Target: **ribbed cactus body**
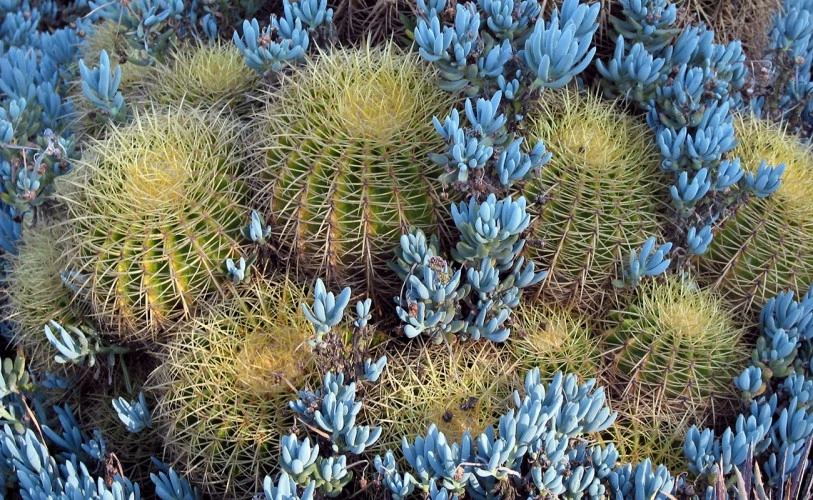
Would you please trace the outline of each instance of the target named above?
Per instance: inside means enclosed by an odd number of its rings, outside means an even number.
[[[10,267],[6,290],[10,300],[8,314],[3,314],[14,323],[14,343],[21,346],[25,352],[27,365],[41,371],[50,372],[58,370],[61,366],[55,362],[54,357],[58,352],[51,345],[44,333],[44,326],[53,320],[63,324],[80,325],[86,310],[81,303],[74,300],[74,294],[62,281],[60,274],[67,264],[65,253],[67,247],[58,240],[66,228],[58,223],[45,219],[33,227],[25,228],[18,249],[18,255],[7,255]]]
[[[538,366],[542,376],[550,378],[558,371],[577,374],[582,381],[598,377],[601,370],[601,356],[597,339],[593,334],[586,318],[578,314],[565,311],[535,302],[521,304],[512,314],[513,323],[512,334],[508,341],[512,352],[520,361],[523,373]]]
[[[388,351],[388,363],[380,380],[372,386],[364,405],[365,418],[372,425],[382,425],[382,437],[373,445],[376,453],[389,449],[399,450],[402,436],[410,440],[425,433],[431,424],[435,424],[446,436],[449,442],[459,441],[467,430],[474,438],[488,426],[494,425],[511,399],[512,390],[520,385],[518,374],[523,372],[509,354],[489,341],[454,345],[451,352],[446,345],[431,345],[413,341],[400,352]]]
[[[763,159],[773,167],[783,162],[786,166],[779,189],[768,197],[763,199],[753,197],[737,210],[713,239],[707,254],[700,262],[704,280],[713,284],[738,311],[753,321],[766,301],[785,289],[805,291],[813,279],[813,180],[813,154],[795,138],[785,134],[783,130],[758,119],[738,117],[734,121],[738,145],[731,153],[731,157],[740,157],[742,168],[754,173]]]
[[[741,345],[742,330],[736,327],[731,312],[724,308],[722,300],[711,291],[699,289],[691,282],[674,275],[663,282],[652,281],[638,288],[638,296],[625,310],[613,312],[618,325],[606,335],[605,347],[611,358],[613,374],[629,389],[634,388],[650,400],[667,404],[682,402],[697,407],[715,405],[731,395],[733,388],[732,380],[738,373],[747,358],[745,346]]]
[[[305,341],[312,335],[312,327],[297,308],[306,298],[303,289],[281,277],[258,279],[238,294],[215,306],[188,324],[178,328],[178,333],[168,347],[167,361],[151,376],[150,384],[161,395],[154,414],[164,435],[166,450],[178,471],[189,475],[211,498],[246,498],[261,490],[264,476],[273,473],[277,462],[279,441],[293,422],[286,410],[288,401],[296,398],[290,387],[304,388],[310,376],[316,373]]]
[[[553,157],[541,170],[541,176],[526,185],[525,194],[530,203],[529,212],[535,213],[526,248],[529,257],[551,271],[541,288],[542,292],[566,306],[576,306],[595,313],[607,306],[606,295],[612,288],[611,281],[620,275],[620,264],[625,255],[659,231],[659,194],[664,192],[663,178],[658,166],[659,156],[654,148],[652,135],[642,121],[617,111],[612,103],[603,101],[599,96],[563,89],[544,93],[535,111],[528,114],[530,143],[542,139]]]
[[[419,227],[432,234],[438,231],[439,220],[448,210],[439,200],[439,167],[429,160],[429,152],[443,151],[443,141],[432,125],[432,115],[443,116],[451,109],[451,96],[435,87],[433,72],[414,55],[404,55],[391,44],[384,47],[338,50],[321,56],[282,82],[279,92],[271,94],[269,107],[257,118],[264,161],[261,169],[258,205],[266,206],[280,252],[308,271],[336,282],[353,285],[353,291],[390,295],[397,289],[397,280],[387,267],[400,237],[410,227]]]
[[[211,43],[184,47],[173,53],[169,61],[164,64],[157,64],[144,81],[142,91],[150,98],[165,104],[171,104],[183,101],[187,103],[218,109],[223,108],[243,113],[251,108],[248,94],[258,83],[259,79],[255,72],[246,66],[244,56],[233,43]]]
[[[218,288],[223,278],[221,268],[226,258],[239,258],[243,242],[239,230],[246,220],[248,187],[239,177],[243,157],[239,126],[214,115],[186,108],[148,110],[137,114],[131,124],[113,129],[107,139],[91,142],[87,161],[80,168],[89,170],[89,180],[77,196],[68,200],[75,229],[69,236],[74,255],[68,269],[87,275],[85,286],[102,321],[111,324],[124,341],[151,339],[175,321],[191,314],[200,300]]]

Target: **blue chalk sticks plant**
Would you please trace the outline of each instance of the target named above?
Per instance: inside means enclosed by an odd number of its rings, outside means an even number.
[[[702,23],[670,0],[408,0],[401,2],[302,0],[0,0],[0,498],[140,500],[383,498],[402,499],[787,499],[813,496],[813,153],[813,1],[776,0],[766,32],[720,44],[714,15]],[[406,33],[378,47],[374,42],[400,12]]]

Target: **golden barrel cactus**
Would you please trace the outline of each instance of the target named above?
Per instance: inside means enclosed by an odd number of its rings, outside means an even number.
[[[281,81],[279,90],[270,95],[268,107],[255,118],[262,157],[259,175],[259,193],[254,205],[265,207],[281,254],[305,270],[342,286],[350,285],[355,292],[389,299],[398,290],[397,279],[387,266],[401,235],[414,226],[431,233],[437,233],[442,220],[449,217],[445,202],[440,201],[440,167],[429,160],[429,153],[442,151],[445,143],[432,124],[432,116],[445,116],[452,107],[453,97],[435,86],[435,72],[415,54],[406,54],[392,44],[374,48],[369,45],[323,53]]]
[[[765,302],[780,292],[789,289],[803,293],[813,280],[813,178],[813,153],[795,137],[787,134],[783,129],[756,118],[737,116],[734,123],[738,145],[729,155],[740,158],[742,167],[754,173],[763,159],[774,166],[784,163],[785,169],[779,189],[766,198],[751,198],[733,214],[714,237],[707,253],[700,262],[703,280],[713,284],[740,315],[754,322]]]
[[[160,398],[154,414],[165,438],[165,448],[177,470],[187,475],[213,498],[246,498],[261,490],[264,475],[273,473],[277,463],[279,441],[293,421],[286,413],[287,402],[298,398],[294,389],[319,380],[307,342],[314,329],[298,308],[307,298],[302,288],[283,277],[277,276],[271,278],[258,278],[223,303],[212,306],[206,313],[177,329],[178,333],[168,346],[167,360],[151,375],[149,385]]]
[[[248,185],[240,178],[244,157],[240,125],[211,113],[183,107],[173,108],[156,108],[136,113],[131,123],[113,128],[106,139],[90,141],[88,159],[77,167],[88,171],[82,189],[67,200],[73,231],[67,235],[71,256],[68,269],[86,275],[84,289],[91,297],[95,311],[103,323],[111,325],[121,341],[153,340],[176,321],[192,314],[200,301],[221,287],[224,259],[240,257],[244,241],[239,231],[247,218]]]
[[[654,146],[652,135],[644,121],[618,111],[613,103],[604,101],[599,95],[563,89],[546,91],[537,104],[536,110],[528,115],[529,139],[532,144],[542,139],[553,158],[541,168],[541,176],[527,184],[524,194],[529,201],[529,211],[535,215],[528,237],[527,254],[531,259],[549,269],[548,277],[541,286],[541,292],[566,307],[576,306],[590,313],[599,313],[612,303],[606,297],[613,291],[612,280],[620,277],[622,259],[632,250],[640,247],[649,236],[658,234],[661,223],[659,193],[665,192],[665,180],[659,169],[660,156]]]

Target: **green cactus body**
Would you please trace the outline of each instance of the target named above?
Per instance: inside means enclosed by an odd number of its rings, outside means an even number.
[[[250,110],[250,101],[246,95],[259,83],[259,76],[245,64],[244,56],[234,44],[212,43],[185,47],[173,53],[169,62],[165,64],[157,64],[144,81],[142,90],[148,97],[164,104],[172,104],[182,100],[193,105],[201,105],[216,109],[224,108],[241,114]]]
[[[577,314],[564,311],[534,302],[522,303],[512,315],[514,323],[511,336],[507,342],[515,356],[519,359],[522,365],[521,372],[525,372],[538,366],[543,377],[551,378],[558,371],[577,374],[582,381],[599,376],[601,355],[597,340],[590,330],[587,319]]]
[[[254,206],[266,206],[281,253],[307,271],[370,295],[390,298],[397,289],[397,280],[387,267],[400,237],[411,225],[436,234],[448,208],[438,199],[440,168],[429,160],[428,152],[443,150],[443,140],[432,127],[431,116],[444,116],[452,106],[452,97],[434,86],[434,72],[414,55],[404,55],[392,44],[379,48],[365,47],[322,54],[303,69],[284,79],[279,91],[270,96],[268,108],[257,118],[264,159],[259,178],[259,194]]]
[[[44,327],[52,320],[65,324],[80,325],[88,309],[81,303],[74,300],[74,294],[61,280],[60,273],[66,266],[66,246],[58,240],[67,227],[61,224],[45,219],[33,227],[26,227],[22,234],[18,255],[9,255],[10,270],[6,288],[9,298],[9,311],[7,316],[14,324],[14,343],[22,347],[26,357],[28,366],[43,373],[56,371],[65,366],[57,364],[54,357],[57,353],[45,336]]]
[[[535,112],[528,115],[529,125],[528,141],[532,144],[541,138],[553,157],[541,170],[541,176],[527,184],[524,194],[530,202],[529,211],[535,215],[526,246],[529,257],[551,271],[539,291],[567,307],[576,306],[597,315],[608,306],[606,293],[613,290],[611,282],[620,275],[620,262],[631,250],[640,246],[650,236],[659,232],[659,194],[665,191],[664,179],[659,171],[659,156],[653,145],[653,138],[645,123],[617,111],[613,103],[603,101],[600,96],[565,89],[544,92]]]
[[[399,450],[402,436],[410,440],[425,433],[432,423],[447,436],[448,442],[459,441],[467,430],[475,437],[488,426],[493,425],[509,404],[513,389],[520,385],[518,363],[505,351],[490,342],[481,342],[453,345],[451,353],[447,345],[425,344],[413,341],[400,352],[387,352],[389,360],[381,379],[371,387],[363,409],[368,423],[382,426],[382,436],[374,445],[373,453],[380,453],[387,449]]]
[[[730,157],[740,157],[743,169],[755,172],[763,159],[774,166],[784,162],[786,167],[780,188],[767,198],[761,199],[753,197],[737,210],[714,237],[707,253],[700,261],[702,276],[705,281],[713,284],[740,315],[754,322],[765,302],[780,291],[787,290],[805,291],[813,279],[813,171],[813,154],[794,137],[785,134],[783,130],[763,121],[737,116],[734,123],[738,146],[730,153]]]
[[[304,291],[283,277],[268,278],[259,278],[233,296],[181,327],[167,348],[167,360],[151,376],[150,385],[160,398],[154,414],[165,440],[166,449],[178,471],[189,475],[211,498],[245,498],[262,489],[263,477],[275,471],[281,438],[293,422],[286,410],[287,402],[296,398],[290,387],[302,388],[319,380],[306,342],[314,330],[298,309],[298,305],[307,300]]]
[[[731,382],[748,359],[746,350],[741,344],[742,330],[735,326],[732,313],[724,308],[722,299],[710,291],[699,289],[693,282],[673,275],[664,282],[651,281],[639,287],[636,300],[624,310],[612,313],[618,324],[605,337],[605,347],[611,358],[613,374],[627,384],[627,393],[632,387],[657,404],[684,403],[698,408],[719,406],[732,396],[733,386]]]
[[[177,108],[153,110],[137,113],[132,124],[112,129],[108,138],[91,142],[89,160],[78,167],[89,171],[88,180],[82,191],[68,200],[75,230],[69,236],[74,252],[68,269],[88,275],[87,286],[96,312],[103,322],[111,325],[122,342],[151,339],[178,320],[190,315],[203,297],[219,288],[224,260],[242,255],[240,228],[246,222],[248,187],[239,177],[243,155],[240,128],[237,124],[199,110]]]

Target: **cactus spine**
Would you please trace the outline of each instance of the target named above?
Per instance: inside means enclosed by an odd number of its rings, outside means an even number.
[[[767,198],[750,198],[725,224],[712,241],[706,258],[701,261],[703,278],[714,285],[737,310],[753,321],[760,308],[771,297],[784,290],[805,290],[813,278],[813,154],[793,136],[786,135],[784,130],[761,120],[737,116],[734,122],[739,145],[730,154],[740,158],[743,169],[754,172],[763,160],[774,167],[784,162],[785,168],[780,188]]]
[[[549,269],[548,277],[540,289],[565,306],[578,306],[593,313],[606,309],[606,290],[612,290],[611,281],[618,276],[620,262],[630,249],[638,247],[659,228],[657,193],[665,189],[658,170],[659,156],[653,145],[652,137],[645,123],[617,111],[612,103],[605,102],[600,96],[564,89],[544,92],[535,112],[528,116],[531,142],[541,139],[553,156],[541,171],[541,176],[526,185],[526,197],[532,202],[528,209],[537,215],[532,223],[527,245],[529,257]]]
[[[365,47],[325,53],[293,75],[285,78],[279,92],[272,94],[268,108],[257,117],[264,159],[261,169],[259,196],[253,205],[266,207],[282,252],[306,270],[352,287],[355,292],[386,297],[386,302],[398,291],[387,265],[402,233],[412,226],[436,233],[440,219],[448,217],[446,205],[438,201],[440,168],[429,160],[428,152],[443,149],[443,141],[431,124],[432,115],[444,116],[451,106],[452,98],[433,84],[434,72],[414,55],[405,55],[391,43],[382,48]]]
[[[227,257],[238,257],[241,253],[240,229],[246,216],[247,185],[239,179],[243,155],[238,124],[202,111],[181,107],[137,112],[132,123],[112,129],[107,139],[91,141],[89,159],[79,167],[89,171],[89,179],[80,194],[67,200],[75,228],[69,246],[74,249],[69,269],[86,275],[85,289],[90,293],[95,311],[104,323],[110,323],[123,341],[154,339],[161,331],[194,311],[200,299],[219,287],[221,266]]]
[[[521,303],[514,317],[513,333],[508,342],[514,355],[520,360],[523,372],[538,366],[543,377],[551,377],[558,371],[577,374],[582,381],[598,377],[601,370],[600,363],[601,356],[597,340],[590,330],[587,319],[577,314],[535,303]]]

